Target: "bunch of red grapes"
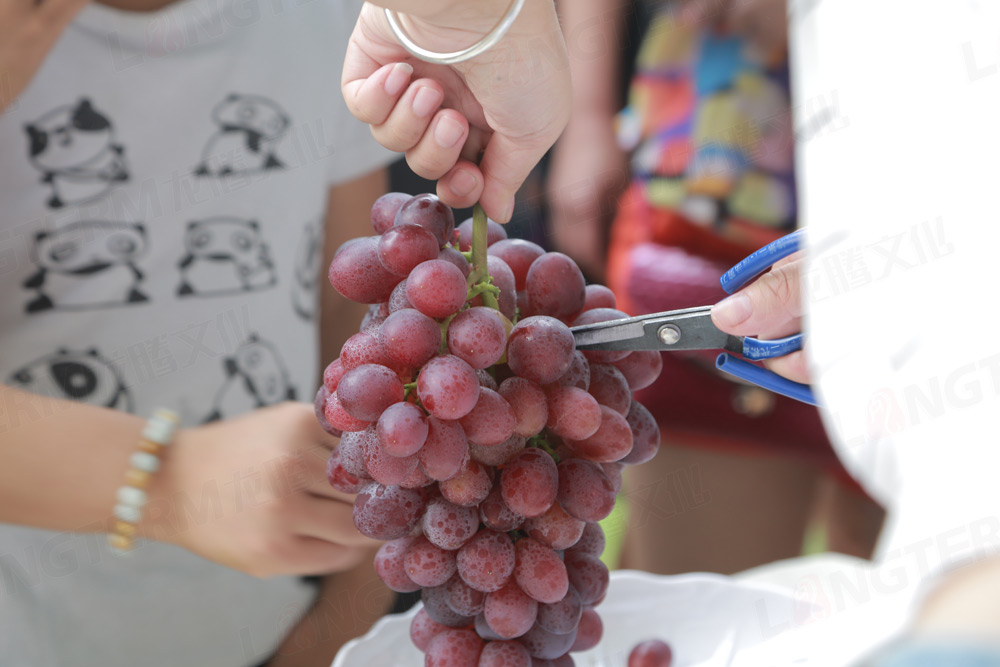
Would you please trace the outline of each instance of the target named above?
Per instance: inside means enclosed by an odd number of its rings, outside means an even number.
[[[410,635],[431,667],[572,666],[570,652],[590,649],[599,641],[603,626],[594,609],[606,595],[610,574],[599,558],[606,542],[598,522],[611,512],[621,487],[623,466],[648,461],[659,449],[659,429],[651,415],[631,394],[654,381],[663,365],[658,352],[576,351],[569,326],[624,317],[607,287],[587,284],[573,260],[526,241],[506,238],[504,228],[482,217],[455,227],[453,212],[433,196],[392,193],[377,200],[371,216],[376,236],[351,240],[340,247],[328,271],[331,284],[345,297],[371,306],[358,332],[344,344],[339,358],[328,365],[315,404],[323,428],[342,438],[328,465],[329,482],[340,491],[357,494],[353,520],[362,534],[384,541],[374,566],[387,586],[398,592],[422,591],[423,609],[414,617]]]

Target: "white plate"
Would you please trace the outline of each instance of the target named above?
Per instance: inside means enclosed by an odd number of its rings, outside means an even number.
[[[572,654],[578,667],[625,667],[629,653],[636,644],[646,639],[659,638],[672,645],[676,667],[731,665],[742,653],[753,653],[788,628],[796,628],[797,620],[810,613],[811,607],[786,589],[709,574],[691,574],[672,576],[657,576],[635,571],[616,571],[611,574],[611,583],[606,600],[597,608],[605,625],[600,645],[588,652]],[[410,643],[409,626],[417,608],[405,614],[385,617],[378,622],[368,634],[345,645],[334,661],[333,667],[421,667],[424,656]],[[810,662],[803,658],[795,664],[806,665]]]

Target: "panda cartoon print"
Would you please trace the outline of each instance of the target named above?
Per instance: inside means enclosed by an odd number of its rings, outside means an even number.
[[[70,224],[56,231],[43,231],[36,235],[31,256],[37,268],[22,284],[24,288],[34,292],[34,298],[25,305],[27,313],[37,313],[51,310],[111,307],[144,303],[149,299],[140,289],[144,276],[137,264],[137,259],[145,252],[147,245],[146,231],[143,224],[85,221]]]
[[[124,147],[116,142],[114,129],[110,120],[84,97],[74,104],[55,108],[24,127],[29,141],[28,153],[30,161],[42,174],[41,181],[49,187],[50,194],[46,205],[57,210],[66,206],[90,203],[102,198],[116,186],[128,180],[129,176]]]
[[[296,260],[294,274],[292,282],[292,302],[295,313],[304,320],[312,321],[316,312],[319,285],[318,278],[322,261],[322,229],[318,223],[309,223],[304,228],[296,252]]]
[[[101,356],[95,348],[85,351],[72,351],[64,348],[51,355],[39,359],[11,373],[6,382],[12,386],[25,391],[54,398],[72,400],[91,405],[132,412],[132,403],[130,395],[121,378],[111,362]]]
[[[260,290],[272,287],[277,283],[277,277],[268,245],[261,240],[258,222],[224,217],[189,222],[184,238],[185,254],[178,263],[182,279],[177,290],[178,296],[213,296]]]
[[[275,346],[258,338],[257,334],[251,334],[246,342],[236,349],[233,355],[225,359],[223,365],[226,377],[214,400],[213,409],[203,421],[204,423],[236,416],[254,409],[296,398],[297,392],[291,384],[286,370]]]
[[[198,176],[215,177],[246,173],[257,173],[283,168],[285,164],[276,156],[277,145],[286,132],[290,124],[289,115],[276,103],[259,95],[245,95],[233,93],[228,96],[212,110],[212,118],[219,128],[208,140],[203,150],[201,161],[193,172]]]

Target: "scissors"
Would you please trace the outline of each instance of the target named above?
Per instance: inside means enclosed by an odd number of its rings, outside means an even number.
[[[808,385],[794,382],[745,360],[757,361],[783,356],[803,348],[802,333],[775,340],[762,340],[751,337],[733,336],[718,329],[711,321],[711,306],[702,306],[572,327],[577,349],[586,350],[657,350],[670,351],[725,350],[716,358],[716,368],[743,380],[808,404],[817,405],[814,393]],[[720,279],[721,286],[729,294],[733,294],[775,263],[799,250],[805,230],[798,230],[773,242],[750,255],[727,271]]]

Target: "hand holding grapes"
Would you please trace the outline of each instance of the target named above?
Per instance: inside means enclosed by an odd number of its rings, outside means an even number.
[[[568,119],[571,101],[569,75],[565,49],[552,0],[528,0],[510,31],[492,50],[467,62],[448,67],[415,61],[392,36],[381,5],[407,12],[406,26],[416,42],[429,49],[448,52],[466,47],[491,30],[510,4],[505,0],[470,3],[457,0],[422,2],[380,0],[377,5],[365,3],[349,45],[342,80],[343,95],[353,115],[370,125],[376,138],[389,149],[404,152],[413,171],[426,178],[439,179],[438,194],[450,206],[467,207],[479,201],[490,217],[505,223],[512,215],[515,192],[538,161],[557,139]]]
[[[211,560],[257,576],[285,574],[317,574],[349,569],[368,555],[374,542],[358,533],[352,522],[352,496],[334,491],[326,480],[326,460],[337,441],[319,428],[311,405],[287,403],[258,410],[246,416],[179,432],[155,484],[142,526],[145,536],[176,544]]]

